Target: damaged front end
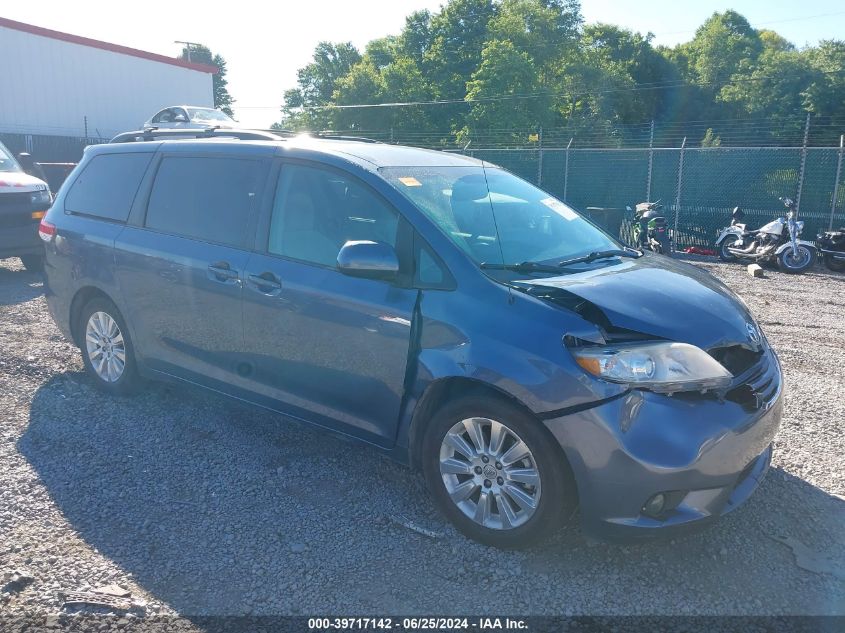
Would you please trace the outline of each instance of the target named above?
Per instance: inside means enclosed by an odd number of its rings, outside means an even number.
[[[689,320],[690,306],[671,308],[668,302],[653,302],[668,312],[659,314],[633,306],[623,319],[599,302],[599,296],[582,297],[577,288],[563,288],[539,279],[540,283],[517,282],[511,288],[574,313],[596,327],[567,332],[562,342],[585,374],[596,381],[623,384],[627,391],[612,399],[543,416],[545,425],[563,448],[577,480],[583,525],[590,534],[615,541],[668,535],[702,525],[738,507],[750,496],[764,476],[771,457],[771,445],[782,415],[782,382],[778,360],[744,308],[731,310],[741,318],[742,327],[702,328]],[[668,313],[687,320],[685,341],[656,335]],[[616,308],[619,296],[607,301]]]

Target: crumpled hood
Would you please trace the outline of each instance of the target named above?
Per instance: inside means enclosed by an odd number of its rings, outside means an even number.
[[[36,191],[46,188],[46,184],[39,179],[22,172],[6,172],[0,171],[0,194],[5,193],[20,193]]]
[[[703,349],[740,344],[756,347],[749,338],[748,323],[754,322],[746,307],[727,287],[711,275],[691,265],[664,257],[647,254],[637,259],[625,259],[619,264],[579,273],[550,278],[519,281],[514,285],[558,289],[588,301],[600,309],[613,326],[635,331],[665,339],[697,345]]]

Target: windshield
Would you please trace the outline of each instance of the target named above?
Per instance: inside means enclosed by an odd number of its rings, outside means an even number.
[[[2,143],[0,143],[0,172],[20,172],[21,170],[19,165],[12,155]]]
[[[538,262],[552,264],[597,252],[619,249],[620,244],[586,220],[568,206],[531,184],[499,168],[481,167],[412,167],[408,168],[382,168],[381,174],[430,218],[462,249],[479,264],[517,264],[525,262]]]
[[[212,109],[192,108],[188,108],[189,117],[194,120],[228,122],[232,122],[232,119],[222,112]]]

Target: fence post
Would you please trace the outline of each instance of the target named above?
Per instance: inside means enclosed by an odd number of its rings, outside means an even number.
[[[538,158],[538,168],[537,183],[538,187],[542,187],[543,165],[543,129],[541,126],[538,131],[538,147],[539,151]]]
[[[650,129],[649,152],[648,163],[647,186],[646,197],[646,201],[651,201],[652,169],[653,171],[653,152],[654,130],[654,121],[652,119]]]
[[[836,206],[843,159],[843,152],[845,149],[845,135],[841,135],[840,138],[837,167],[834,186],[833,193],[829,226],[829,231],[833,231],[834,215]]]
[[[84,120],[84,136],[87,140],[88,138],[88,119],[86,114],[83,118]]]
[[[568,176],[569,168],[569,161],[570,149],[573,139],[574,138],[570,138],[565,151],[565,165],[564,178],[563,197],[563,201],[567,203]]]
[[[680,206],[683,177],[684,158],[686,141],[686,137],[684,136],[680,150],[679,167],[675,205],[675,216],[673,236],[672,242],[674,243],[673,250],[677,250],[677,246]]]
[[[803,141],[799,174],[799,179],[796,200],[796,215],[799,213],[803,186],[804,182],[805,170],[810,122],[810,113],[808,113],[806,119],[805,129]]]

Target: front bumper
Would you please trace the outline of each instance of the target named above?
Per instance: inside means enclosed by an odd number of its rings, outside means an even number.
[[[635,540],[657,536],[668,536],[702,526],[736,508],[749,498],[767,472],[771,458],[771,444],[779,426],[782,414],[781,374],[774,353],[766,351],[777,385],[776,394],[759,410],[751,411],[737,403],[701,397],[672,397],[637,390],[591,409],[544,421],[565,451],[577,481],[583,527],[588,534],[610,540]],[[674,500],[671,508],[655,519],[642,511],[645,502],[657,493],[667,493]]]
[[[39,222],[33,222],[28,224],[16,226],[6,227],[0,229],[0,258],[15,257],[22,255],[35,254],[39,254],[43,253],[43,244],[38,235]]]

